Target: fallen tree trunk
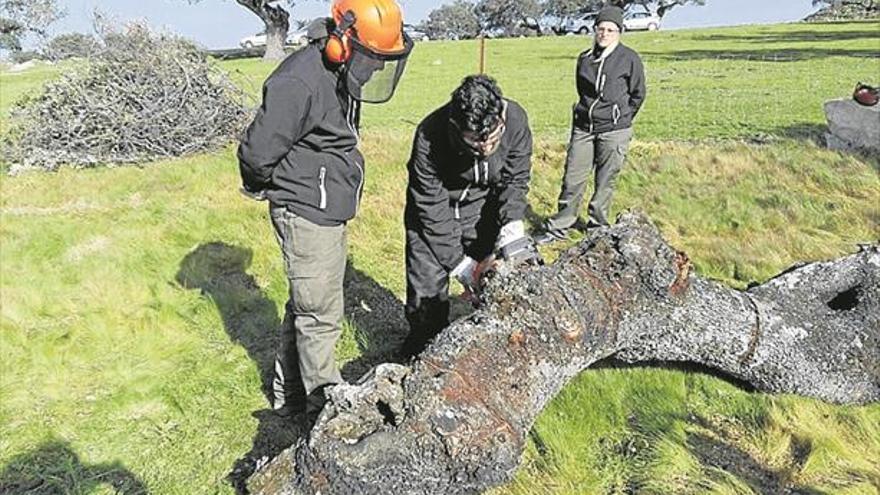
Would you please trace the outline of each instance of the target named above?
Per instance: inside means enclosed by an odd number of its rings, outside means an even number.
[[[552,265],[499,275],[490,282],[484,307],[471,316],[453,323],[411,367],[385,363],[355,385],[336,386],[308,441],[292,447],[252,479],[252,491],[269,494],[338,494],[477,493],[510,480],[520,461],[527,434],[540,411],[572,377],[595,362],[612,356],[629,362],[676,361],[700,364],[747,382],[760,391],[798,394],[835,403],[862,404],[880,400],[880,245],[865,247],[859,253],[833,261],[796,266],[759,286],[741,292],[693,275],[687,256],[668,247],[650,221],[638,214],[623,214],[614,227],[596,230]]]

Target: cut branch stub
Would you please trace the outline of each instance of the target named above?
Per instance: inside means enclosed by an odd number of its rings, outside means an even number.
[[[859,253],[833,261],[800,266],[744,292],[693,276],[687,256],[670,248],[644,216],[630,213],[619,216],[616,226],[596,230],[552,265],[502,273],[491,281],[483,309],[449,326],[412,366],[382,364],[356,384],[333,387],[330,400],[307,441],[297,445],[255,476],[250,486],[257,493],[387,494],[421,493],[474,494],[510,480],[519,463],[528,432],[541,410],[573,376],[597,361],[612,356],[629,362],[674,361],[694,363],[716,370],[768,392],[793,393],[837,403],[863,404],[880,400],[880,246],[863,247]]]

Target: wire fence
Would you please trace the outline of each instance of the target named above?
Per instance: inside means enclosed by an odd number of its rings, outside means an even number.
[[[767,49],[727,51],[713,47],[677,49],[658,36],[644,36],[633,40],[631,46],[642,55],[648,82],[648,96],[636,123],[638,139],[764,139],[769,136],[800,137],[817,134],[824,123],[823,102],[832,99],[849,97],[858,81],[880,81],[880,48],[820,49]],[[409,129],[435,108],[443,104],[464,76],[479,72],[481,67],[498,81],[505,95],[519,101],[528,111],[532,128],[536,134],[557,137],[567,133],[571,124],[572,105],[576,102],[575,71],[577,56],[590,43],[586,37],[574,36],[561,39],[529,38],[486,41],[482,51],[478,40],[453,43],[422,43],[415,50],[395,98],[386,105],[365,107],[363,122],[366,129]]]

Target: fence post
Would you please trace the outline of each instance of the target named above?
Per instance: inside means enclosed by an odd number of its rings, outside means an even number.
[[[485,74],[485,35],[481,34],[479,37],[480,42],[479,43],[480,58],[479,61],[479,74]]]

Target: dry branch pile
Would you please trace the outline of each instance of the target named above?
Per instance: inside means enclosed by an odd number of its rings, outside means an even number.
[[[842,21],[863,20],[880,18],[880,3],[871,0],[855,1],[851,0],[846,2],[842,2],[838,5],[831,4],[804,18],[805,22],[827,22]]]
[[[247,96],[240,90],[190,42],[177,37],[155,33],[142,26],[134,25],[121,32],[103,34],[100,49],[92,58],[47,84],[41,94],[19,101],[12,110],[10,131],[3,143],[4,158],[11,164],[11,172],[32,168],[52,170],[63,164],[85,167],[101,164],[135,163],[214,149],[228,142],[244,125],[248,117]]]

